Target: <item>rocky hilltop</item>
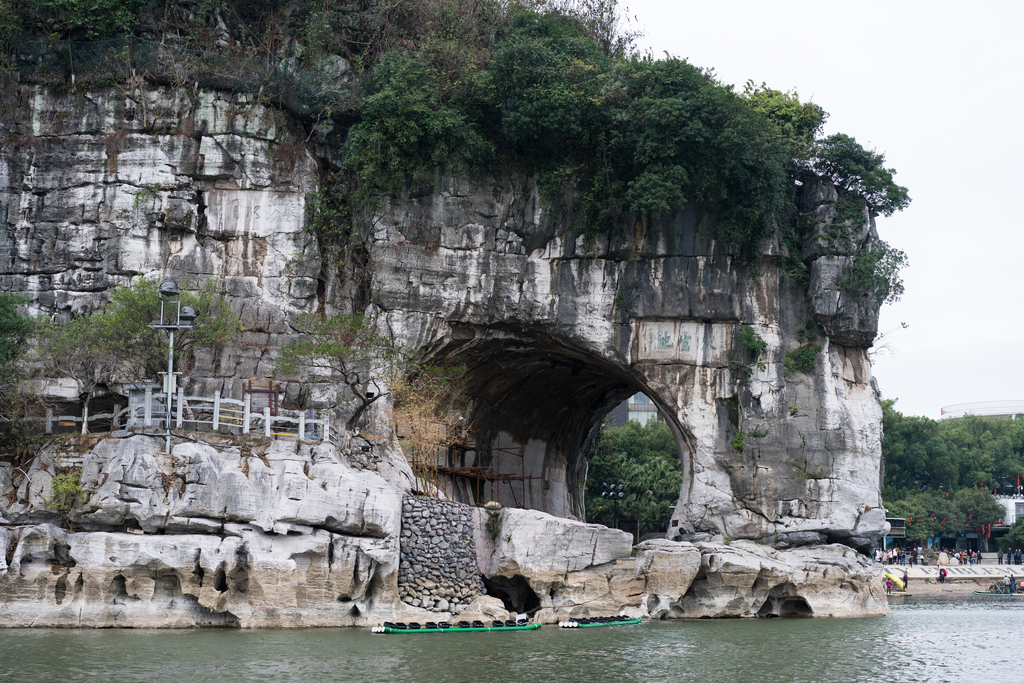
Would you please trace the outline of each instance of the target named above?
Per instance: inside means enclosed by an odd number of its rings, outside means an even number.
[[[458,575],[446,584],[402,567],[403,538],[411,537],[402,502],[412,489],[412,472],[391,446],[381,446],[372,463],[352,449],[285,442],[178,444],[168,456],[153,437],[118,434],[90,449],[81,466],[89,500],[65,532],[45,507],[49,479],[64,465],[54,449],[38,457],[27,471],[0,467],[0,548],[8,548],[0,572],[0,623],[11,625],[252,626],[360,624],[420,614],[491,614],[538,609],[544,620],[617,609],[660,617],[875,614],[886,611],[873,568],[861,554],[886,528],[881,502],[881,412],[866,350],[876,335],[878,301],[842,290],[843,269],[878,238],[868,210],[836,226],[836,189],[826,180],[803,183],[798,201],[812,220],[794,245],[771,237],[753,256],[717,238],[712,219],[692,207],[644,221],[630,214],[597,236],[574,235],[529,178],[438,174],[430,190],[382,198],[356,256],[338,268],[325,268],[321,244],[305,230],[307,202],[330,153],[330,139],[311,136],[298,119],[239,94],[154,87],[144,91],[146,115],[117,89],[68,92],[24,84],[5,120],[0,170],[0,285],[31,297],[33,313],[63,319],[98,308],[111,286],[166,276],[190,287],[220,277],[246,332],[222,354],[201,357],[187,381],[190,393],[240,397],[243,381],[272,375],[275,353],[293,333],[288,322],[299,312],[363,310],[378,314],[388,333],[438,363],[465,363],[469,423],[479,446],[462,465],[502,452],[490,465],[523,480],[502,483],[504,496],[529,510],[503,509],[498,534],[489,530],[485,510],[474,509],[472,528],[453,523],[461,540],[427,535],[462,549]],[[628,534],[580,523],[587,445],[606,410],[639,390],[651,397],[669,422],[680,450],[684,483],[665,540],[640,544],[633,560]],[[740,340],[745,328],[767,343],[759,356]],[[482,586],[466,578],[466,553],[474,554]],[[807,267],[806,280],[786,274],[794,259]],[[291,383],[284,401],[297,401],[301,386]]]

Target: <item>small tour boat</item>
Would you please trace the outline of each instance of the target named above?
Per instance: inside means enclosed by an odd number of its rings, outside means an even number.
[[[623,615],[612,617],[598,617],[587,619],[571,619],[567,621],[558,622],[561,628],[587,628],[604,626],[625,625],[637,624],[641,622],[641,618],[632,618]]]
[[[991,596],[1016,597],[1024,597],[1024,594],[1018,593],[996,592],[990,592],[976,591],[976,590],[971,592],[976,595]]]
[[[534,630],[542,628],[540,623],[530,623],[526,620],[492,621],[489,626],[480,621],[467,622],[462,620],[455,625],[445,622],[426,622],[422,625],[416,622],[400,623],[385,622],[382,626],[376,626],[371,629],[373,633],[400,634],[467,632],[520,631]]]

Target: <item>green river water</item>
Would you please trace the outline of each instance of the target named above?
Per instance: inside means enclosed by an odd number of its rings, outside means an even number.
[[[895,606],[890,617],[857,619],[706,620],[645,623],[639,625],[570,630],[547,627],[536,631],[504,633],[377,635],[366,629],[248,630],[0,630],[0,682],[140,681],[166,683],[292,682],[362,682],[485,683],[571,681],[622,681],[801,682],[1024,681],[1024,604],[1017,598],[963,600],[930,600]]]

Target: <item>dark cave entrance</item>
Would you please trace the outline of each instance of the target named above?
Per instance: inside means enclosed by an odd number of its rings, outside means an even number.
[[[440,464],[449,495],[462,502],[479,504],[494,499],[506,506],[541,510],[557,516],[585,518],[583,487],[586,482],[590,447],[609,411],[636,394],[652,396],[653,404],[664,414],[680,453],[685,453],[683,432],[670,410],[647,385],[643,376],[593,352],[570,345],[543,332],[473,327],[456,327],[449,341],[437,350],[426,349],[431,362],[441,364],[465,364],[467,370],[465,391],[470,439],[449,450]],[[471,468],[480,468],[490,475],[465,476]],[[684,471],[688,468],[688,457],[681,458]]]
[[[542,606],[540,599],[530,586],[524,577],[517,575],[511,578],[500,576],[495,576],[489,579],[483,578],[487,595],[501,599],[506,610],[517,613],[532,614]]]

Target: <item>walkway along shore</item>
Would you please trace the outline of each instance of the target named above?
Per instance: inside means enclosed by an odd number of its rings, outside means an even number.
[[[982,565],[946,566],[948,579],[983,579],[999,577],[1009,575],[1019,578],[1024,578],[1024,565],[1013,565],[983,564]],[[898,574],[906,571],[910,579],[932,579],[937,580],[939,575],[939,568],[933,565],[929,566],[907,566],[897,565],[884,565],[885,569]]]

